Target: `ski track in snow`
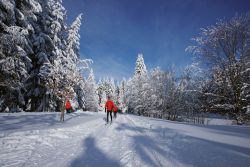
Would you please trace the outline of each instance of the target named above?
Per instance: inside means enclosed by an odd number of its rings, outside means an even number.
[[[27,120],[26,114],[20,115],[16,114],[4,115],[0,115],[0,167],[52,167],[56,166],[65,167],[96,167],[94,166],[108,167],[112,166],[119,167],[168,167],[175,166],[179,167],[194,166],[214,167],[227,166],[248,166],[250,163],[250,127],[226,126],[203,126],[180,123],[157,119],[141,117],[129,115],[118,115],[118,118],[113,120],[113,123],[105,125],[104,118],[106,114],[100,113],[78,113],[66,115],[66,121],[62,123],[57,122],[59,114],[47,114],[29,115]]]

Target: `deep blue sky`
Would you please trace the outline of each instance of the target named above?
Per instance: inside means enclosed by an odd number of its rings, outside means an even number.
[[[81,37],[81,43],[80,50],[82,58],[91,58],[94,62],[92,66],[97,79],[101,77],[112,76],[116,79],[127,78],[133,75],[137,53],[143,53],[146,66],[148,70],[160,65],[161,69],[170,69],[173,67],[180,71],[187,65],[191,63],[192,57],[190,54],[185,52],[185,48],[193,43],[189,40],[199,33],[199,29],[214,24],[220,18],[231,18],[236,12],[243,13],[250,11],[250,0],[63,0],[63,4],[67,11],[68,21],[69,25],[79,13],[83,13],[83,20],[80,33]]]

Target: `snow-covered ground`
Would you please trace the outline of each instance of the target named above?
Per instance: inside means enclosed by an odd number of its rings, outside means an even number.
[[[0,114],[0,167],[7,167],[81,167],[133,167],[190,166],[233,167],[238,166],[240,167],[249,166],[250,162],[250,127],[236,126],[228,126],[194,125],[129,115],[118,115],[118,118],[112,124],[105,125],[104,118],[104,113],[78,112],[67,115],[64,123],[59,122],[59,113],[26,113]]]

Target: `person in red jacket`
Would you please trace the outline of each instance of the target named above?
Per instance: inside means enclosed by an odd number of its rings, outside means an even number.
[[[72,109],[72,107],[70,102],[67,98],[65,105],[66,111],[66,113],[70,113],[70,112]]]
[[[114,114],[114,118],[118,117],[117,116],[117,113],[118,109],[116,105],[114,105],[114,109],[113,110]]]
[[[105,105],[105,114],[107,111],[107,124],[109,121],[109,116],[110,114],[111,122],[112,124],[112,112],[114,108],[114,104],[112,100],[111,100],[109,96],[108,99]]]

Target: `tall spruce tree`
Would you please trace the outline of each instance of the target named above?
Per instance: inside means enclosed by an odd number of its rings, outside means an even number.
[[[127,97],[129,97],[127,101],[129,111],[141,115],[139,114],[144,114],[150,110],[152,106],[151,95],[151,84],[150,86],[148,75],[142,54],[138,54],[137,60],[136,63],[135,72],[133,77],[128,83],[128,92]]]
[[[28,21],[28,19],[24,9],[29,10],[30,17],[34,16],[35,11],[33,1],[21,1],[23,2],[12,0],[2,0],[0,3],[0,68],[0,102],[0,111],[2,112],[7,109],[14,111],[20,107],[25,109],[24,94],[25,90],[25,86],[24,84],[26,79],[29,75],[28,73],[31,68],[31,60],[29,57],[33,52],[30,44],[29,37],[30,33],[32,32],[32,28]]]
[[[93,111],[97,112],[98,110],[98,104],[97,87],[95,81],[95,79],[94,74],[92,69],[91,68],[90,73],[88,79],[86,81],[84,89],[85,95],[85,99],[86,103],[85,106],[85,110],[92,111]]]

